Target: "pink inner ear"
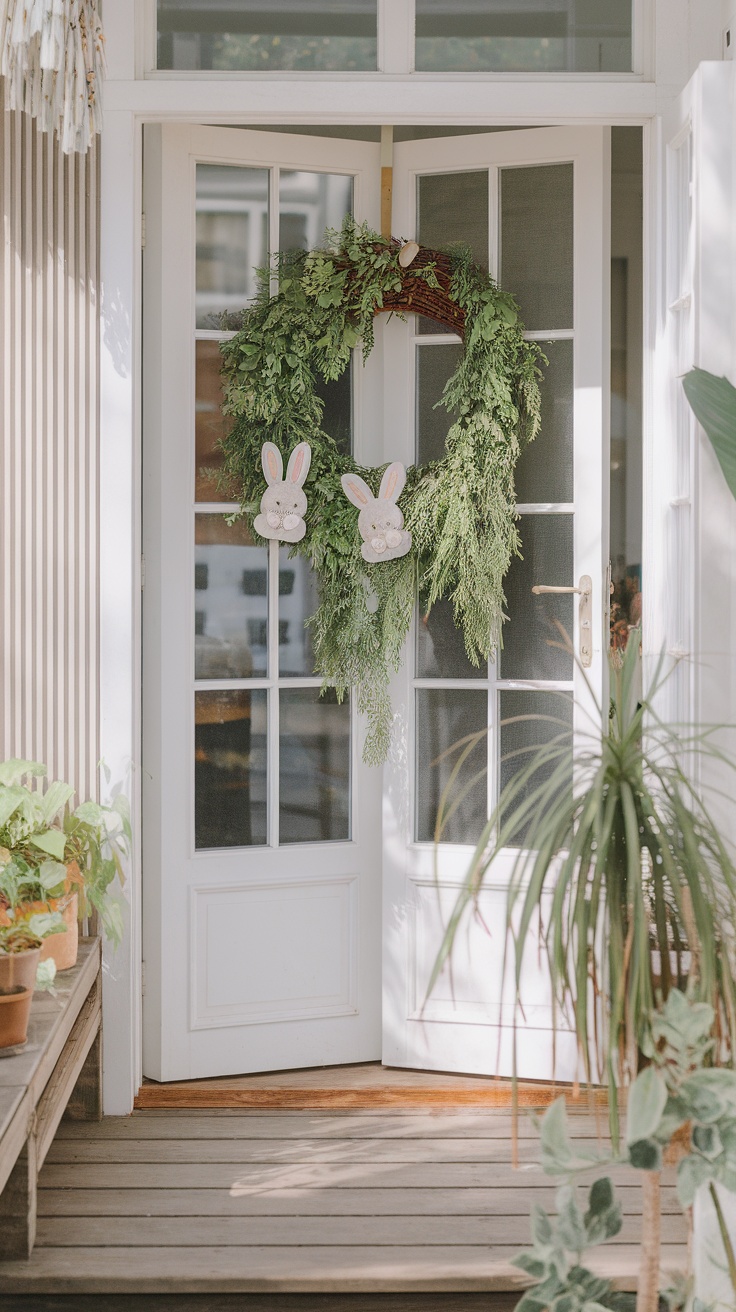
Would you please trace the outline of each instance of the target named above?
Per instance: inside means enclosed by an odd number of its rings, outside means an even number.
[[[395,470],[390,473],[385,495],[389,500],[393,495],[394,489],[395,489],[398,477],[398,472]]]
[[[278,463],[275,454],[272,450],[268,450],[266,454],[267,456],[267,461],[271,475],[274,480],[277,480],[279,476],[279,472]]]
[[[292,477],[292,482],[298,482],[304,462],[304,451],[300,450],[297,455],[293,466]]]
[[[349,486],[354,495],[363,505],[367,505],[367,498],[360,487],[350,480]]]

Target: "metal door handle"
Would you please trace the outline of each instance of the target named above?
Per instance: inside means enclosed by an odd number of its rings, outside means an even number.
[[[547,594],[575,594],[580,597],[579,606],[579,628],[580,660],[583,667],[590,667],[592,660],[591,614],[592,608],[592,580],[590,576],[584,574],[579,581],[579,586],[555,586],[539,584],[533,586],[531,590],[534,595]]]

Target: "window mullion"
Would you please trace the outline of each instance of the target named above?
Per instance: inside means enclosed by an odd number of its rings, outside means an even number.
[[[387,74],[408,74],[414,71],[414,46],[415,0],[378,0],[378,70]]]

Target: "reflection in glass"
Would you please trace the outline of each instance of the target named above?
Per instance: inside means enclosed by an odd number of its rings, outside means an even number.
[[[280,690],[279,794],[279,839],[281,844],[348,840],[350,836],[350,759],[350,704],[348,698],[340,705],[331,689],[322,698],[318,688]]]
[[[434,842],[437,813],[442,793],[457,762],[460,749],[447,755],[442,755],[466,736],[485,729],[488,723],[488,696],[485,691],[477,690],[423,688],[416,690],[416,840],[422,842]],[[441,842],[456,844],[476,844],[487,819],[488,780],[487,775],[488,736],[484,732],[457,776],[454,786],[455,801],[468,787],[468,792],[458,804],[442,833]]]
[[[566,634],[573,636],[574,594],[532,594],[534,584],[554,586],[573,586],[573,515],[522,515],[520,526],[522,559],[514,558],[504,584],[509,620],[504,626],[500,670],[502,679],[566,680],[573,678],[573,658],[560,644],[564,639],[555,625],[561,624]]]
[[[518,299],[525,328],[529,330],[573,329],[573,163],[521,167],[503,168],[500,173],[501,209],[501,285]]]
[[[529,71],[626,72],[632,69],[632,0],[538,0],[530,5],[523,0],[416,0],[416,68],[420,71]]]
[[[269,170],[209,164],[198,164],[196,174],[196,323],[198,328],[221,328],[223,314],[240,312],[257,290],[255,270],[268,263]]]
[[[542,403],[541,408],[541,429],[535,440],[523,450],[516,469],[515,478],[518,503],[572,503],[574,493],[573,482],[573,340],[563,340],[542,343],[542,349],[549,362],[543,369],[543,378],[540,385]]]
[[[237,490],[219,486],[216,473],[222,468],[223,456],[216,443],[228,433],[233,421],[222,414],[223,397],[221,373],[222,359],[218,342],[211,340],[199,340],[195,342],[196,358],[195,439],[196,453],[195,482],[195,499],[199,502],[238,502]]]
[[[311,250],[322,245],[326,229],[340,229],[345,217],[353,211],[353,176],[282,169],[280,173],[279,192],[279,251]]]
[[[417,463],[444,459],[447,434],[456,416],[443,405],[439,405],[446,383],[457,369],[462,358],[463,348],[461,344],[429,344],[416,347],[416,457]]]
[[[308,560],[301,556],[289,557],[290,547],[279,548],[279,672],[282,677],[313,675],[315,671],[311,629],[306,626],[306,620],[316,611],[318,604],[317,576],[312,570]]]
[[[353,436],[353,373],[355,353],[351,352],[350,364],[338,379],[326,381],[317,374],[315,376],[315,391],[324,403],[321,425],[323,431],[334,440],[340,454],[347,455],[352,454]]]
[[[452,604],[447,598],[441,598],[434,604],[429,612],[420,603],[417,620],[416,674],[420,678],[474,678],[485,677],[486,671],[485,665],[478,668],[472,665],[466,654],[462,632],[454,622]]]
[[[261,0],[157,0],[158,22],[157,68],[261,71],[284,70],[374,70],[377,65],[377,0]]]
[[[267,840],[267,694],[265,690],[238,690],[234,691],[196,691],[195,696],[195,848],[200,849],[264,845]]]
[[[571,693],[524,690],[501,690],[500,695],[500,786],[501,792],[511,781],[515,775],[527,768],[531,762],[533,749],[546,745],[559,737],[562,750],[561,757],[541,767],[529,782],[529,792],[544,783],[556,769],[561,768],[560,790],[572,787],[572,739],[573,705]],[[510,846],[522,845],[526,826],[522,825],[517,829]],[[522,804],[526,790],[514,798],[514,808]]]
[[[420,175],[417,180],[417,240],[423,245],[436,249],[443,249],[455,243],[469,248],[474,261],[487,271],[489,258],[489,179],[487,169],[478,171]],[[428,318],[419,317],[418,328],[420,333],[441,333],[447,330]]]
[[[195,518],[195,676],[199,679],[224,679],[245,678],[267,674],[267,633],[268,609],[267,582],[268,548],[253,545],[244,519],[228,526],[224,514],[198,514]]]

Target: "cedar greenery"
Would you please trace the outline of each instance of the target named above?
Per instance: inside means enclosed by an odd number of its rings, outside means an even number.
[[[275,441],[285,459],[301,440],[312,447],[306,536],[293,550],[308,557],[319,578],[320,605],[312,621],[316,666],[327,687],[334,687],[340,700],[351,686],[357,687],[358,708],[369,720],[363,758],[376,765],[386,758],[391,731],[390,670],[399,666],[417,592],[427,610],[439,597],[449,597],[471,661],[477,666],[491,654],[500,640],[504,601],[503,580],[520,543],[516,524],[514,470],[521,448],[536,436],[540,425],[540,347],[524,338],[516,304],[462,249],[432,260],[427,252],[404,271],[398,263],[400,245],[347,218],[340,232],[328,232],[325,249],[278,255],[274,270],[261,270],[257,297],[243,313],[235,336],[222,344],[226,412],[235,422],[221,444],[224,455],[223,484],[236,493],[251,526],[263,491],[260,457],[263,441]],[[358,466],[321,427],[324,404],[316,391],[317,378],[336,380],[349,365],[352,349],[361,344],[364,360],[373,346],[373,315],[389,308],[410,308],[413,291],[442,293],[464,324],[464,355],[439,402],[456,417],[447,436],[445,459],[409,469],[400,505],[414,541],[409,555],[386,563],[368,564],[361,558],[357,516],[339,484],[342,473],[358,472],[377,493],[382,470]],[[441,282],[439,259],[450,272]]]

